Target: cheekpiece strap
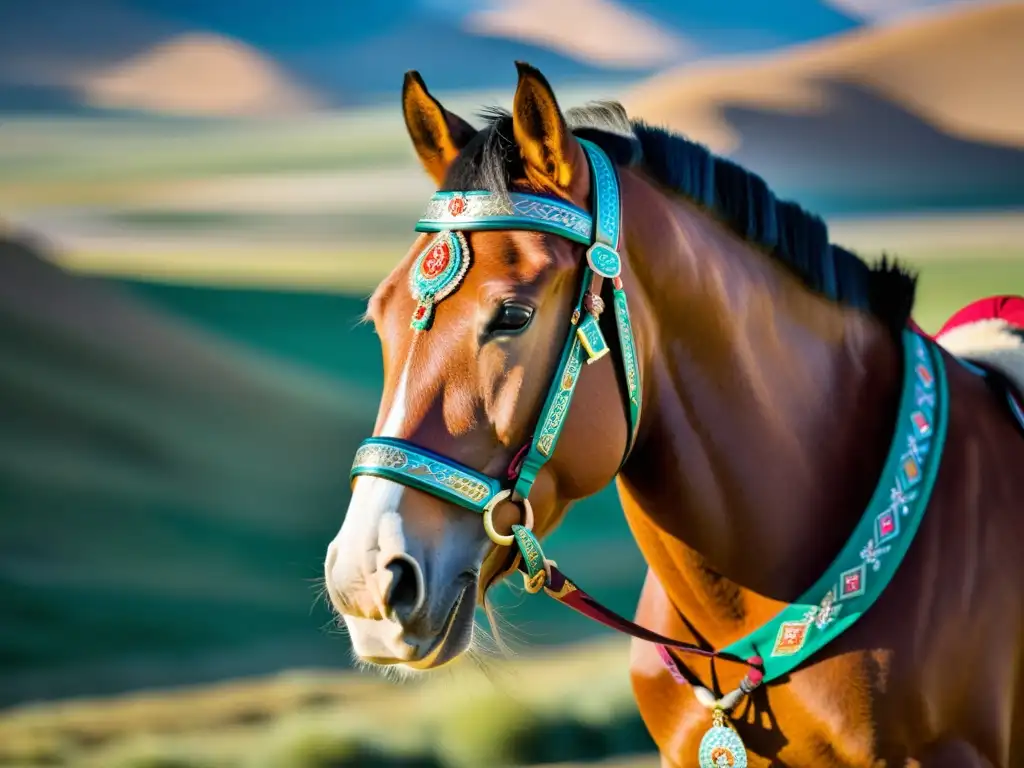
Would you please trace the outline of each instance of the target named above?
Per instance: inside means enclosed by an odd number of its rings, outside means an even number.
[[[596,276],[591,290],[600,294],[601,278],[613,280],[613,307],[622,357],[629,414],[629,434],[623,462],[628,458],[636,439],[642,411],[642,394],[637,353],[626,294],[621,281],[621,257],[618,252],[621,228],[621,200],[617,174],[607,155],[589,141],[580,139],[590,158],[593,185],[597,192],[595,203],[595,242],[588,252],[588,264]]]
[[[581,287],[571,320],[575,330],[568,337],[530,448],[523,462],[514,490],[516,498],[527,498],[541,468],[551,457],[567,419],[574,392],[584,365],[603,356],[608,350],[601,333],[592,297],[599,296],[601,281],[606,278],[617,280],[621,271],[621,258],[617,251],[620,233],[620,195],[617,175],[611,161],[601,149],[591,142],[579,139],[588,159],[591,171],[593,216],[592,228],[594,240],[587,252],[587,262],[583,267]]]
[[[587,154],[592,176],[594,219],[596,227],[592,241],[616,252],[619,245],[621,216],[620,193],[617,175],[609,158],[598,146],[588,140],[578,139]]]

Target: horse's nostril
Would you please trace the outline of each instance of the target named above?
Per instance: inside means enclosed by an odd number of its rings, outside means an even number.
[[[425,599],[425,592],[422,575],[419,565],[410,558],[401,556],[393,559],[387,564],[386,569],[391,575],[391,579],[384,595],[384,603],[397,621],[403,624],[408,623],[419,611]]]

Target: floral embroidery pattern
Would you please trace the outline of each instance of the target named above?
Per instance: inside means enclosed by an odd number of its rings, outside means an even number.
[[[834,590],[828,590],[820,605],[809,609],[805,614],[804,621],[809,623],[813,623],[819,630],[823,630],[834,621],[842,609],[842,605],[836,602],[836,594]]]
[[[861,550],[860,555],[865,564],[870,565],[876,573],[881,567],[882,562],[881,557],[890,551],[890,547],[886,546],[880,547],[876,546],[873,539],[869,539],[866,546]]]

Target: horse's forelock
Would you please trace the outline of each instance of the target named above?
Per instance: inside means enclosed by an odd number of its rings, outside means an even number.
[[[517,150],[513,134],[513,119],[511,113],[499,107],[486,107],[478,114],[485,124],[463,150],[450,167],[441,191],[460,191],[485,190],[500,196],[507,195],[512,180],[525,175],[521,156]],[[639,162],[642,156],[641,145],[633,130],[633,126],[623,106],[616,101],[600,101],[568,109],[564,115],[568,127],[575,135],[592,140],[603,148],[614,162],[623,165],[631,165]]]

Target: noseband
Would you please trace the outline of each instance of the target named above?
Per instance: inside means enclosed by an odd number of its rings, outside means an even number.
[[[628,402],[629,427],[623,463],[633,447],[640,420],[642,399],[635,341],[622,280],[619,246],[621,213],[619,184],[615,168],[605,153],[592,142],[580,139],[591,169],[593,215],[567,202],[529,194],[508,193],[506,198],[486,191],[435,192],[415,230],[441,233],[418,258],[410,279],[412,293],[419,302],[411,324],[418,332],[430,329],[435,305],[454,292],[469,266],[470,253],[463,232],[497,230],[526,230],[558,235],[588,247],[567,338],[529,447],[505,478],[494,478],[409,441],[390,437],[375,437],[364,441],[356,453],[350,477],[364,475],[381,477],[412,487],[482,515],[483,525],[489,538],[499,546],[518,547],[527,590],[533,593],[553,586],[553,563],[545,558],[533,530],[533,512],[528,499],[539,471],[552,457],[567,418],[579,377],[586,366],[610,352],[598,320],[605,304],[601,298],[605,280],[612,280],[612,300],[622,361],[621,371]],[[523,504],[525,520],[512,526],[512,535],[499,534],[493,526],[493,511],[506,499]]]

